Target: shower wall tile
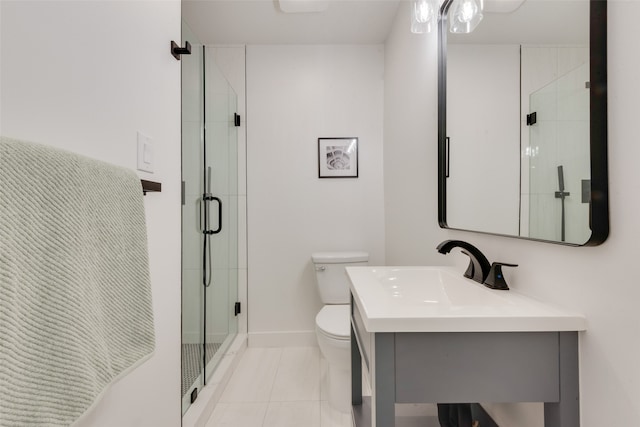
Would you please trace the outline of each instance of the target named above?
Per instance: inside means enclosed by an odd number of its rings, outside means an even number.
[[[530,229],[531,237],[549,240],[560,241],[560,206],[555,198],[553,194],[537,194],[531,196],[531,206]]]
[[[228,325],[229,325],[228,332],[231,335],[236,333],[240,330],[238,329],[239,323],[239,318],[235,314],[235,303],[239,301],[238,297],[239,275],[239,270],[231,268],[233,269],[227,269],[229,277],[228,278],[230,285],[228,288],[227,309]],[[246,305],[243,307],[246,309]]]
[[[247,300],[247,287],[248,281],[246,268],[241,268],[243,269],[238,269],[238,301],[241,302],[242,311],[238,317],[238,330],[241,332],[247,330],[247,315],[248,309]]]
[[[223,231],[217,235],[212,236],[214,269],[227,269],[229,283],[237,283],[237,290],[232,286],[224,301],[215,301],[221,316],[226,316],[229,329],[232,333],[236,328],[241,332],[247,332],[247,282],[246,259],[247,246],[246,219],[246,144],[245,55],[245,47],[207,47],[207,56],[210,61],[206,64],[213,74],[209,79],[208,88],[211,92],[207,106],[207,161],[212,167],[213,194],[223,200]],[[233,312],[233,306],[236,301],[242,302],[242,313],[236,318]],[[236,128],[232,122],[234,111],[241,115],[241,126]],[[241,214],[238,205],[237,195],[241,191],[245,196]],[[244,270],[237,268],[241,256],[243,260]],[[213,214],[212,223],[217,221],[217,211]],[[214,211],[218,208],[213,203]],[[237,235],[237,239],[232,236]]]
[[[226,164],[229,172],[227,185],[226,194],[231,195],[238,195],[239,170],[238,167],[238,129],[232,125],[228,126],[229,141],[227,151],[228,155]]]
[[[201,269],[183,269],[182,278],[182,317],[183,343],[195,343],[202,342],[202,325],[203,323],[202,310],[203,288],[201,280]]]
[[[228,221],[227,232],[228,236],[235,236],[233,237],[228,237],[228,245],[227,250],[228,254],[227,267],[231,269],[238,269],[238,251],[239,247],[238,243],[239,237],[239,233],[238,202],[238,196],[227,196],[228,203],[227,204],[227,215]]]
[[[529,178],[531,163],[531,157],[532,153],[529,144],[528,132],[522,131],[521,140],[521,155],[520,159],[521,163],[520,168],[520,225],[520,235],[525,236],[529,236],[529,207],[530,201],[529,197],[530,191],[530,178]],[[521,123],[521,129],[526,129],[526,123]],[[524,137],[526,134],[526,140]]]
[[[206,89],[207,114],[213,114],[207,117],[208,121],[215,121],[228,120],[228,95],[231,90],[228,81],[219,67],[216,62],[215,54],[208,52],[205,58],[207,74]]]
[[[185,189],[186,193],[197,194],[202,192],[202,174],[203,168],[202,163],[201,122],[182,122],[182,180],[185,181]]]
[[[556,168],[557,148],[557,122],[553,121],[544,121],[530,127],[531,146],[535,149],[535,156],[531,157],[529,164],[530,177],[529,182],[530,186],[529,191],[532,193],[538,193],[551,191],[557,187],[557,172]]]
[[[202,81],[202,45],[193,44],[192,47],[192,55],[184,56],[181,61],[182,75],[182,121],[200,122],[203,98]]]
[[[241,115],[241,125],[236,129],[238,133],[238,194],[246,195],[246,129],[247,123],[250,119],[246,113],[246,106],[245,63],[246,57],[244,47],[210,47],[206,49],[215,59],[216,63],[228,82],[231,88],[228,95],[233,98],[233,94],[236,93],[235,102],[235,108],[230,108],[231,117],[234,111]],[[229,102],[230,107],[234,107],[234,102]]]
[[[566,241],[581,243],[587,241],[590,234],[589,220],[589,203],[582,203],[582,179],[590,179],[589,132],[589,121],[565,121],[559,123],[559,137],[562,142],[559,148],[559,159],[564,166],[566,191],[571,193],[565,200],[566,218]]]
[[[540,191],[542,186],[536,183],[536,177],[542,173],[539,169],[541,161],[540,156],[549,156],[547,144],[541,144],[539,136],[543,135],[547,138],[553,138],[552,130],[540,129],[541,126],[526,126],[526,115],[539,110],[546,103],[537,101],[537,97],[531,95],[555,80],[557,73],[557,49],[552,47],[524,45],[521,49],[521,141],[523,153],[521,168],[521,199],[523,203],[520,208],[521,215],[520,222],[520,230],[522,234],[532,236],[537,230],[535,222],[534,213],[528,211],[538,202],[534,194]],[[549,127],[549,123],[544,121],[545,115],[543,111],[538,119],[544,127]],[[552,95],[547,94],[541,98],[550,98]],[[528,206],[526,211],[524,207],[525,202]]]
[[[236,254],[230,254],[230,242],[234,240],[237,231],[232,228],[237,224],[237,219],[231,217],[233,211],[230,198],[227,196],[216,196],[222,201],[222,217],[221,230],[219,233],[211,235],[210,239],[212,254],[214,268],[232,268],[230,261],[236,257]],[[215,229],[218,225],[218,203],[213,200],[210,205],[210,228]]]
[[[242,269],[247,269],[247,248],[246,244],[247,240],[247,197],[244,195],[238,197],[238,267]]]
[[[216,195],[224,195],[228,194],[229,182],[229,175],[231,172],[235,173],[235,170],[230,170],[229,163],[229,123],[208,123],[206,135],[206,165],[211,166],[212,180],[212,192]]]
[[[536,112],[538,122],[547,121],[554,121],[557,117],[557,83],[554,81],[540,88],[529,96],[529,112],[531,113]]]
[[[554,127],[550,122],[551,118],[544,109],[556,110],[556,101],[554,93],[549,92],[550,88],[543,89],[554,81],[557,76],[557,48],[545,46],[523,45],[521,50],[521,142],[527,161],[522,163],[521,193],[537,193],[550,184],[547,183],[543,185],[536,183],[535,177],[540,175],[545,176],[545,172],[540,171],[540,165],[543,160],[540,156],[547,158],[551,155],[548,143],[556,138]],[[526,126],[526,115],[534,111],[538,113],[539,126]],[[529,220],[521,217],[521,231],[530,226],[522,227],[523,220]],[[532,95],[543,88],[541,95]],[[534,198],[528,199],[530,204],[534,204]],[[521,207],[521,212],[525,210]]]
[[[191,195],[186,195],[185,199],[185,204],[182,209],[183,226],[182,231],[182,236],[183,268],[187,269],[196,268],[200,268],[202,263],[201,246],[201,238],[202,234],[199,230],[199,196]]]
[[[231,260],[229,265],[240,267],[238,271],[238,299],[243,305],[243,313],[239,314],[238,327],[240,331],[247,331],[247,255],[246,182],[246,129],[248,118],[246,114],[245,85],[245,48],[223,47],[213,47],[208,50],[231,87],[228,93],[229,120],[236,111],[241,117],[241,127],[229,126],[230,141],[237,141],[237,146],[229,150],[228,163],[230,168],[236,168],[235,173],[230,169],[228,187],[224,193],[231,195],[243,195],[238,200],[237,213],[228,215],[230,219],[237,218],[237,248],[230,247],[229,252]],[[237,260],[233,262],[234,254]]]
[[[523,103],[527,103],[522,106],[528,108],[528,95],[542,88],[556,79],[558,75],[557,70],[558,61],[557,54],[557,48],[553,47],[526,46],[522,46],[521,63],[522,74],[521,77],[523,95]],[[523,112],[528,111],[525,108]]]
[[[216,123],[225,123],[229,124],[233,122],[233,114],[235,109],[233,105],[230,105],[229,92],[225,90],[224,92],[210,93],[210,99],[207,100],[207,105],[206,118],[207,124]]]
[[[567,217],[572,219],[566,222],[566,235],[567,241],[574,242],[586,242],[591,235],[588,218],[589,218],[589,204],[580,202],[579,198],[575,198],[571,203],[567,205]]]
[[[549,194],[555,192],[558,188],[558,174],[556,162],[552,157],[548,159],[542,159],[535,167],[531,169],[531,182],[530,194]]]
[[[237,194],[246,196],[247,192],[247,184],[246,155],[247,155],[246,138],[244,138],[244,128],[245,124],[242,122],[241,126],[238,132],[238,140],[237,165],[238,171]]]
[[[529,228],[529,237],[536,238],[543,238],[542,233],[540,229],[539,212],[540,208],[540,204],[539,200],[540,196],[537,194],[529,194],[530,205]]]
[[[590,117],[590,90],[585,87],[585,83],[589,81],[589,72],[588,63],[583,65],[562,76],[558,79],[558,120],[573,120],[588,121]]]
[[[545,58],[548,62],[547,66],[556,68],[557,80],[548,84],[529,97],[534,107],[538,112],[538,124],[523,129],[522,140],[535,154],[530,160],[528,169],[531,195],[529,206],[529,214],[530,236],[547,239],[561,240],[561,201],[555,198],[555,193],[559,188],[557,167],[562,164],[563,168],[565,188],[570,194],[565,200],[566,218],[566,241],[581,243],[588,239],[588,210],[581,202],[581,180],[590,176],[589,155],[589,90],[585,88],[585,83],[588,79],[587,47],[558,47],[553,48],[523,48],[523,76],[527,76],[533,71],[525,69],[525,64],[529,64],[531,57]],[[552,107],[549,102],[552,89],[556,92],[556,106]],[[547,55],[550,49],[555,49],[556,54],[555,60]],[[523,83],[523,98],[527,92]],[[523,77],[523,81],[530,81],[533,79]],[[540,70],[544,65],[537,65]]]
[[[584,178],[588,177],[590,173],[589,155],[590,143],[590,128],[589,121],[560,121],[558,124],[558,158],[561,164],[568,163],[573,163],[574,170]]]
[[[211,235],[208,240],[211,253],[212,271],[211,284],[206,290],[206,329],[207,339],[214,342],[221,342],[231,329],[237,329],[232,309],[237,297],[235,288],[237,281],[238,243],[235,237],[238,233],[237,182],[237,166],[239,162],[236,152],[237,131],[232,125],[231,120],[235,107],[234,95],[222,73],[217,66],[213,55],[207,55],[206,110],[206,165],[211,167],[211,193],[221,200],[222,228],[219,233]],[[190,245],[185,244],[184,257],[185,268],[200,269],[202,262],[202,236],[199,230],[199,202],[203,189],[203,146],[198,129],[194,124],[188,130],[196,144],[186,148],[188,157],[193,166],[184,174],[190,176],[186,186],[187,202],[183,209],[185,230],[191,241]],[[213,200],[210,204],[209,229],[216,229],[218,222],[218,204]]]
[[[213,268],[211,271],[212,275],[210,284],[206,291],[206,333],[208,342],[222,342],[227,335],[229,330],[229,313],[232,308],[229,304],[229,270]]]
[[[589,49],[586,47],[557,47],[557,70],[558,76],[562,76],[570,72],[583,65],[588,65],[589,61]]]

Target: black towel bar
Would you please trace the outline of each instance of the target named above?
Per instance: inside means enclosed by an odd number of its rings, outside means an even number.
[[[161,184],[162,183],[145,180],[141,180],[142,189],[145,196],[147,192],[161,192]]]

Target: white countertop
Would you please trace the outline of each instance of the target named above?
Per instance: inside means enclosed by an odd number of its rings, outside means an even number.
[[[367,332],[520,332],[581,331],[587,329],[584,316],[526,297],[513,290],[493,290],[472,280],[463,277],[463,272],[450,267],[346,267],[351,283],[350,287]]]

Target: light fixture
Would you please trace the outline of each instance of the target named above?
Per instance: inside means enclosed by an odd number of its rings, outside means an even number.
[[[411,7],[411,32],[417,34],[427,33],[432,31],[436,24],[437,10],[437,0],[412,0]]]
[[[454,0],[449,13],[450,32],[455,33],[469,33],[473,31],[483,18],[483,0]]]

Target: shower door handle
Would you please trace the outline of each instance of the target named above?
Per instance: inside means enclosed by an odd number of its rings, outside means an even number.
[[[217,234],[222,230],[222,201],[217,197],[211,195],[211,182],[212,170],[209,166],[206,173],[205,192],[203,195],[201,200],[204,201],[204,227],[202,221],[202,207],[200,210],[200,224],[202,232],[206,235]],[[217,229],[213,230],[208,229],[210,220],[209,213],[209,203],[212,201],[216,201],[218,205],[218,224]]]
[[[206,235],[217,234],[222,230],[222,201],[217,197],[206,194],[205,193],[199,203],[200,205],[199,209],[200,215],[199,223],[201,232]],[[212,230],[208,229],[209,223],[209,205],[210,201],[216,201],[218,205],[218,224],[216,229]],[[203,215],[203,200],[204,202],[204,218]]]
[[[210,196],[210,200],[216,201],[218,205],[218,222],[217,229],[213,230],[208,230],[208,234],[218,234],[222,229],[222,201],[218,197]]]

